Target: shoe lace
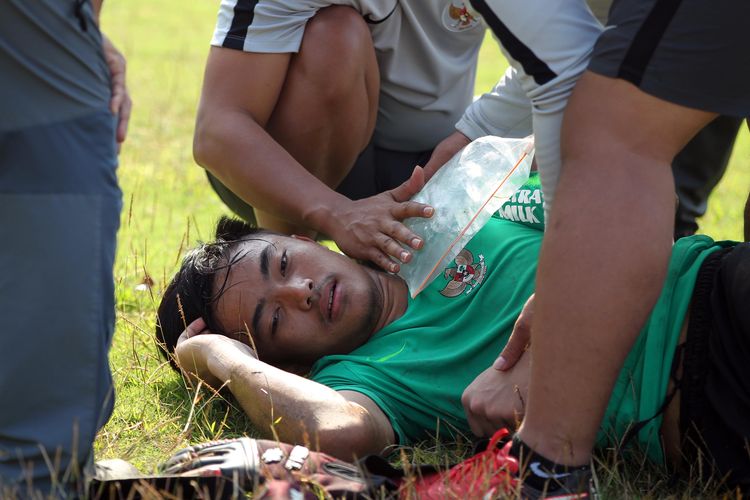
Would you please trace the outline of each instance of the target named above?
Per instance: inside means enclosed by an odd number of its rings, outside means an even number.
[[[516,486],[519,467],[517,459],[509,454],[510,442],[498,449],[498,444],[510,434],[508,430],[503,428],[498,431],[492,436],[486,449],[449,470],[448,480],[453,484],[462,484],[474,491],[480,488],[490,488],[503,484],[512,489]]]

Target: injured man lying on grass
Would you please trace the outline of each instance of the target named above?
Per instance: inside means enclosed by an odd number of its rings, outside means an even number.
[[[157,337],[174,367],[217,388],[226,385],[257,428],[290,443],[310,442],[322,451],[346,460],[382,451],[395,444],[407,445],[436,437],[473,436],[461,398],[466,388],[488,369],[507,340],[524,303],[534,290],[534,278],[543,231],[531,225],[494,216],[428,288],[412,299],[402,278],[361,264],[305,238],[275,234],[228,219],[219,222],[215,241],[191,250],[164,295],[158,314]],[[750,456],[746,447],[750,425],[750,314],[750,245],[695,236],[679,240],[674,246],[663,291],[621,371],[597,437],[600,447],[637,446],[655,461],[706,454],[735,482],[750,483]],[[523,412],[533,344],[512,370],[503,373],[502,397],[494,401],[503,417],[496,425],[513,428]]]

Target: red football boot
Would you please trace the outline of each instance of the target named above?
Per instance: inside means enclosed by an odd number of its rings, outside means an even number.
[[[508,495],[512,495],[517,491],[518,483],[519,465],[517,459],[508,454],[513,442],[509,441],[499,449],[498,444],[510,435],[508,429],[501,429],[494,434],[485,450],[456,465],[447,471],[434,474],[419,479],[414,483],[402,488],[401,498],[416,498],[422,500],[466,499],[493,498]]]

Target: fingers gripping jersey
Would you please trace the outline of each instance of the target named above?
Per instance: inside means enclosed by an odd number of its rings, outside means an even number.
[[[576,82],[586,68],[596,40],[603,28],[593,15],[584,0],[526,0],[522,2],[507,0],[472,0],[472,4],[497,39],[511,67],[492,91],[482,96],[471,105],[457,125],[457,129],[472,139],[485,135],[521,137],[534,132],[536,144],[536,156],[540,171],[545,200],[546,212],[552,202],[560,168],[560,129],[563,111]]]

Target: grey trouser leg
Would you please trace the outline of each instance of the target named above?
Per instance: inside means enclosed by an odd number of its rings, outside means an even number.
[[[728,116],[720,116],[697,134],[675,158],[672,165],[676,190],[679,201],[675,221],[675,238],[696,233],[698,228],[697,219],[706,213],[708,196],[720,180],[727,166],[742,119]]]
[[[698,228],[697,219],[706,213],[708,196],[720,180],[727,166],[742,119],[728,116],[720,116],[697,134],[675,158],[672,165],[677,195],[679,200],[674,231],[675,239],[695,233]],[[586,0],[589,6],[601,24],[606,24],[608,12],[613,0]]]
[[[112,276],[121,199],[117,183],[113,116],[106,110],[69,121],[0,134],[0,319],[0,497],[15,495],[24,498],[38,492],[56,497],[73,496],[82,465],[89,460],[96,431],[108,420],[113,404],[113,391],[107,356],[114,327],[114,288]]]

